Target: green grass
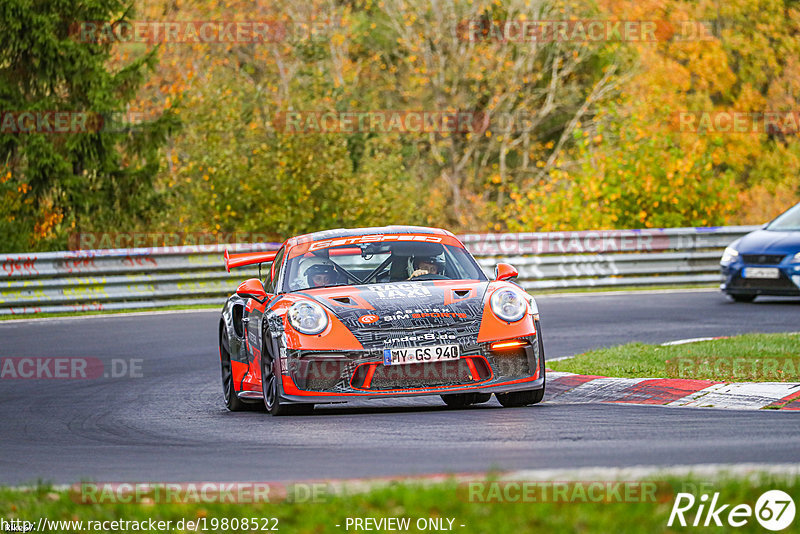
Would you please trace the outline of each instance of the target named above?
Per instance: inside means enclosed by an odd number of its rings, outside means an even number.
[[[335,496],[323,493],[313,502],[279,502],[248,504],[192,503],[130,504],[85,504],[65,491],[56,491],[46,486],[40,486],[28,491],[0,488],[0,517],[6,520],[17,518],[37,523],[40,519],[78,521],[142,520],[171,521],[173,526],[160,532],[189,532],[174,528],[179,521],[205,519],[207,528],[204,532],[249,532],[253,529],[212,528],[212,521],[224,518],[277,518],[278,532],[304,534],[356,532],[353,528],[345,530],[346,518],[376,518],[397,517],[410,518],[412,527],[407,532],[422,532],[414,526],[418,518],[452,518],[454,532],[469,534],[516,534],[522,532],[596,532],[647,533],[691,531],[691,527],[666,526],[677,492],[690,492],[698,499],[703,494],[720,493],[719,504],[746,504],[752,507],[765,490],[782,489],[797,499],[800,477],[793,475],[760,475],[745,477],[718,476],[711,481],[688,477],[647,478],[648,483],[660,488],[642,498],[625,499],[623,489],[621,502],[591,502],[570,490],[568,498],[548,499],[544,502],[471,502],[466,483],[447,482],[427,485],[398,483],[363,493]],[[735,532],[765,532],[752,516],[746,525]],[[685,517],[693,522],[697,505]],[[50,532],[71,532],[75,531],[62,528]],[[720,517],[725,522],[726,512]],[[591,481],[581,484],[585,488]]]
[[[69,317],[93,315],[111,315],[128,313],[145,312],[172,310],[190,310],[194,309],[215,310],[221,310],[225,299],[220,299],[220,306],[198,305],[184,305],[168,306],[153,308],[138,308],[119,310],[92,310],[71,312],[49,313],[41,313],[18,315],[0,315],[0,321],[26,319],[48,318]]]
[[[565,360],[549,362],[548,367],[553,370],[582,374],[629,378],[650,377],[718,380],[730,382],[755,381],[778,382],[800,382],[800,334],[747,334],[724,339],[669,346],[652,345],[636,343],[590,351]]]

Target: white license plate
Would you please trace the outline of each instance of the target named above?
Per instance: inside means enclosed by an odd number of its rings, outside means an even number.
[[[384,357],[384,365],[400,365],[418,363],[425,363],[456,360],[460,357],[459,345],[438,345],[433,346],[384,349],[383,353]]]
[[[775,268],[766,268],[748,267],[744,269],[743,276],[744,278],[759,279],[778,279],[780,275],[779,273],[779,269]]]

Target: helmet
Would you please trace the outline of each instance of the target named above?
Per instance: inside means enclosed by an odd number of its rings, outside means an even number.
[[[437,270],[437,274],[442,274],[444,270],[444,264],[443,260],[440,256],[420,255],[413,257],[412,262],[411,261],[412,272],[420,268],[420,263],[427,263],[435,265]]]
[[[308,258],[303,260],[300,266],[300,271],[306,278],[309,287],[314,287],[321,284],[314,283],[313,277],[320,275],[329,275],[333,281],[337,276],[337,273],[333,265],[330,261],[320,258]]]

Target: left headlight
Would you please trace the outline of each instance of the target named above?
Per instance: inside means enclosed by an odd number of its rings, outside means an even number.
[[[321,333],[328,326],[328,316],[321,306],[311,301],[300,301],[292,305],[288,311],[288,318],[291,325],[300,332],[309,335],[315,335]]]
[[[796,253],[790,262],[791,263],[800,263],[800,252]]]
[[[722,263],[729,263],[735,259],[739,256],[739,252],[732,246],[727,246],[724,251],[722,257],[720,261]]]
[[[501,289],[494,292],[490,299],[490,305],[492,310],[497,317],[507,322],[514,322],[520,320],[525,314],[527,310],[527,299],[515,291],[508,289]]]

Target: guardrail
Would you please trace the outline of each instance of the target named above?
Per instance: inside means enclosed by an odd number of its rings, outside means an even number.
[[[222,305],[223,299],[233,292],[240,281],[258,274],[258,269],[238,269],[229,275],[223,267],[222,254],[225,248],[235,252],[276,250],[280,243],[251,244],[96,250],[0,255],[0,315],[166,307],[177,305]],[[500,234],[471,234],[459,236],[489,276],[493,275],[494,264],[501,261],[514,264],[520,272],[519,283],[527,290],[545,289],[711,283],[719,281],[719,260],[723,248],[739,237],[758,228],[754,226]]]

